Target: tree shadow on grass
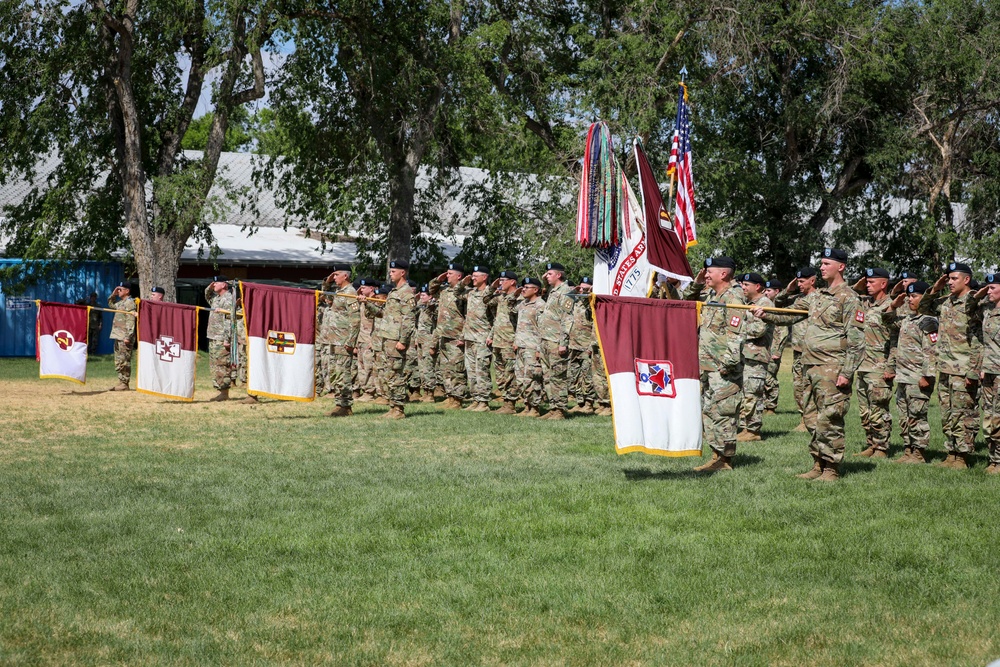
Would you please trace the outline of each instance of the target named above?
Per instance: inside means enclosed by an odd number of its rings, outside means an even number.
[[[692,457],[694,464],[688,468],[677,470],[664,470],[654,471],[648,468],[633,468],[623,469],[623,473],[627,481],[670,480],[712,477],[715,473],[696,472],[693,468],[697,465],[707,462],[707,458],[698,458]],[[738,454],[733,461],[734,472],[741,468],[757,465],[763,462],[762,458],[754,455]]]
[[[839,471],[842,476],[863,473],[870,473],[876,470],[877,466],[876,464],[869,461],[848,461],[845,459],[840,465]]]

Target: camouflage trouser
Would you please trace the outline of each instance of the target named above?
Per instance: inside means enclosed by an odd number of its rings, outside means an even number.
[[[114,361],[119,383],[127,385],[130,383],[132,357],[135,344],[134,339],[129,338],[122,340],[114,340]]]
[[[440,342],[438,364],[447,396],[462,399],[466,396],[465,357],[463,346],[456,345],[456,339],[442,338]]]
[[[780,388],[778,377],[778,373],[780,369],[781,359],[771,360],[767,367],[767,375],[764,385],[764,410],[777,410]]]
[[[946,439],[946,448],[949,453],[974,454],[974,440],[979,428],[977,411],[978,391],[978,383],[967,386],[965,376],[941,373],[939,377],[938,393],[943,431]]]
[[[520,395],[519,387],[515,377],[515,371],[517,355],[512,347],[505,348],[495,348],[493,358],[494,373],[498,390],[502,399],[506,401],[517,401]]]
[[[245,340],[239,343],[237,377],[241,386],[246,387],[247,385],[247,344]]]
[[[603,357],[598,346],[595,345],[592,349],[592,379],[594,391],[598,405],[605,407],[610,407],[610,400],[607,375]]]
[[[764,392],[767,375],[767,364],[748,360],[744,362],[743,379],[743,398],[740,415],[740,426],[753,434],[760,435],[762,428],[762,421],[764,406]]]
[[[375,389],[374,374],[374,352],[371,341],[360,344],[356,350],[357,354],[357,374],[354,386],[355,390],[364,393],[374,393]]]
[[[899,414],[901,437],[904,446],[913,449],[925,450],[929,446],[930,432],[928,417],[928,406],[933,390],[932,386],[922,390],[917,384],[897,384],[896,389],[896,406]]]
[[[328,374],[326,378],[326,385],[329,393],[333,395],[337,405],[343,407],[351,407],[353,403],[352,384],[352,376],[354,371],[355,359],[353,355],[346,352],[344,346],[331,346],[333,350],[328,365]]]
[[[231,361],[231,353],[230,346],[223,341],[209,340],[209,367],[213,382],[213,387],[219,390],[228,390],[232,385],[235,374]]]
[[[868,445],[878,450],[888,451],[892,425],[892,419],[889,406],[892,393],[891,384],[884,379],[884,371],[866,371],[857,373],[857,393],[860,418],[865,432]]]
[[[406,359],[406,363],[404,371],[406,385],[410,391],[418,391],[421,385],[419,371],[419,365],[418,361],[419,357],[416,343],[411,343],[407,350]]]
[[[427,392],[431,392],[437,387],[440,382],[436,365],[437,355],[436,351],[432,353],[430,345],[421,344],[418,348],[418,371],[420,378],[420,386]]]
[[[492,357],[490,347],[483,342],[465,341],[465,364],[471,400],[479,402],[489,402],[492,388],[492,380],[490,372]]]
[[[515,373],[520,391],[520,395],[527,407],[536,407],[540,406],[542,395],[542,370],[539,358],[539,350],[532,348],[520,348],[516,353]]]
[[[327,383],[330,373],[330,369],[333,345],[328,344],[315,344],[315,390],[316,396],[322,396],[329,392],[330,389]]]
[[[982,384],[983,431],[988,447],[988,460],[990,464],[1000,465],[1000,375],[994,374],[987,374]]]
[[[378,374],[381,379],[386,398],[393,407],[403,407],[407,399],[407,389],[405,379],[406,350],[400,351],[395,348],[398,341],[385,339],[382,343],[382,350],[376,356],[376,361],[379,365]]]
[[[383,359],[385,355],[385,339],[378,337],[373,337],[372,348],[372,371],[370,375],[372,388],[371,392],[378,396],[388,398],[388,391],[386,383],[386,365]],[[405,385],[405,374],[404,376],[404,387]]]
[[[567,370],[569,392],[574,398],[578,404],[594,400],[589,350],[580,350],[570,349],[568,357],[568,372]]]
[[[811,436],[810,451],[826,462],[840,463],[843,457],[845,446],[844,421],[850,405],[851,385],[842,388],[835,385],[840,368],[825,366],[804,366],[805,389],[803,419]]]
[[[717,371],[701,371],[701,379],[704,441],[717,455],[731,457],[735,455],[736,447],[737,425],[742,397],[742,368],[731,374],[723,374]]]
[[[794,350],[793,355],[792,375],[793,383],[793,393],[795,401],[800,413],[804,413],[805,399],[807,384],[803,365],[801,359],[802,353]]]
[[[541,358],[544,390],[548,400],[550,409],[556,409],[565,410],[568,402],[568,354],[564,356],[559,354],[559,343],[555,341],[542,340]]]

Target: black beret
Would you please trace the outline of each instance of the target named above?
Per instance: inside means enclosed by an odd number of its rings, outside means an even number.
[[[566,271],[563,265],[557,262],[548,262],[546,265],[546,270]]]
[[[774,289],[783,290],[786,286],[776,279],[772,279],[765,282],[764,287],[767,289]]]
[[[541,283],[538,279],[531,277],[525,277],[522,282],[522,286],[530,286],[541,287]]]
[[[332,265],[331,272],[343,271],[344,272],[351,272],[352,268],[349,263],[336,263]]]
[[[151,288],[151,293],[156,293],[165,294],[165,289],[159,286],[155,286]]]
[[[710,257],[705,260],[704,265],[706,268],[711,267],[716,267],[727,268],[735,270],[736,266],[735,262],[731,257],[725,256],[713,257],[715,258]]]
[[[745,273],[740,276],[739,280],[743,282],[752,282],[765,287],[767,282],[760,274],[751,272],[752,273]]]
[[[899,277],[901,280],[912,279],[919,279],[919,276],[914,272],[909,270],[905,270],[901,272]]]
[[[416,290],[418,287],[418,283],[412,279],[408,280],[407,281],[408,286]]]
[[[981,284],[975,279],[974,278],[969,281],[969,286],[972,291],[977,291],[981,288]]]
[[[1000,284],[1000,273],[989,273],[985,275],[984,284]]]
[[[834,260],[846,264],[848,260],[848,255],[844,250],[833,248],[825,248],[822,253],[822,257]]]
[[[867,268],[864,275],[868,278],[882,278],[889,279],[890,275],[888,271],[882,268]]]
[[[499,278],[504,279],[508,279],[516,281],[518,280],[518,276],[514,271],[510,270],[505,270],[500,272]]]
[[[354,281],[355,288],[363,286],[376,286],[375,281],[370,278],[365,277],[361,277]]]
[[[429,285],[427,284],[422,284],[419,289],[420,293],[429,293]]]
[[[580,280],[580,284],[582,284],[593,285],[591,277],[587,276],[583,276]]]
[[[404,259],[397,259],[389,262],[389,268],[402,269],[409,270],[409,262]]]
[[[220,275],[216,276],[211,277],[211,282],[228,282],[228,278],[224,276]]]
[[[907,293],[914,293],[923,294],[930,288],[929,284],[921,280],[917,280],[907,286]]]
[[[386,294],[392,291],[394,287],[391,283],[383,282],[378,288],[379,293]]]
[[[122,281],[124,282],[119,282],[116,287],[117,288],[123,288],[131,290],[131,283],[127,282]]]
[[[474,265],[472,268],[472,272],[476,272],[480,273],[489,274],[490,270],[487,266],[483,265]]]
[[[447,269],[457,271],[464,274],[465,270],[463,265],[456,263],[449,263]]]
[[[972,272],[971,267],[967,264],[959,262],[953,262],[948,265],[947,270],[949,272],[958,272],[965,273],[971,276]]]
[[[807,266],[801,268],[797,270],[796,274],[796,278],[807,278],[812,277],[817,275],[817,272],[815,268],[811,266]]]

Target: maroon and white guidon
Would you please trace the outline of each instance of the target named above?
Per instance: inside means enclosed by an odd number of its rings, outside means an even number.
[[[138,340],[137,391],[163,397],[187,401],[193,400],[194,391],[197,342],[197,309],[193,306],[163,302],[141,301],[139,305]]]
[[[594,295],[592,303],[600,346],[608,373],[617,453],[640,452],[665,456],[701,456],[702,435],[701,400],[697,329],[697,303],[691,302]]]
[[[36,357],[39,363],[39,377],[69,380],[83,384],[86,380],[86,373],[88,338],[89,307],[41,301],[37,301],[38,310],[36,332]]]
[[[248,283],[241,283],[248,343],[248,394],[281,399],[311,401],[315,396],[314,359],[315,355],[315,324],[318,292],[303,289]]]

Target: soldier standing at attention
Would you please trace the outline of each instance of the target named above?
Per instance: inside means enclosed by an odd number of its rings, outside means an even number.
[[[572,327],[572,312],[574,307],[573,290],[565,281],[565,269],[560,263],[550,262],[546,266],[544,277],[550,288],[544,309],[538,320],[539,333],[542,340],[541,358],[544,386],[550,409],[541,419],[564,420],[568,399],[568,368],[569,340]]]
[[[594,331],[590,309],[589,296],[592,290],[592,282],[590,276],[584,276],[576,288],[578,296],[575,300],[572,316],[573,322],[569,339],[568,385],[577,405],[570,412],[581,414],[593,414],[596,398],[593,386],[590,354],[594,341]]]
[[[786,326],[774,326],[770,359],[767,370],[767,376],[764,386],[764,415],[774,414],[778,405],[780,386],[778,375],[784,350],[790,337],[790,329]],[[764,296],[773,302],[779,293],[784,289],[784,285],[777,280],[772,279],[765,282]]]
[[[741,408],[740,421],[744,428],[737,436],[737,442],[753,442],[761,440],[762,422],[764,407],[764,394],[773,341],[774,325],[755,318],[752,314],[746,314],[743,324],[743,335],[744,339],[742,349],[743,371],[743,399]],[[762,293],[766,282],[759,273],[744,273],[740,279],[746,303],[763,308],[773,307],[773,302]]]
[[[447,398],[441,405],[442,408],[455,409],[461,408],[466,392],[466,386],[463,332],[466,308],[466,287],[462,284],[464,273],[464,266],[452,262],[446,271],[429,282],[429,293],[438,301],[437,319],[435,334],[437,341],[434,349],[438,355],[438,362]]]
[[[920,313],[938,317],[937,364],[939,373],[938,394],[948,457],[939,466],[958,469],[968,468],[974,449],[974,438],[979,429],[977,410],[979,375],[976,365],[977,357],[981,352],[981,324],[978,311],[979,304],[970,290],[971,269],[967,264],[953,262],[920,301]]]
[[[809,303],[816,288],[816,280],[817,272],[811,265],[799,269],[796,273],[796,277],[788,285],[784,291],[775,298],[774,302],[777,307],[804,310],[809,310]],[[791,342],[793,350],[793,364],[792,368],[793,390],[795,400],[801,415],[804,409],[804,399],[806,385],[802,360],[804,345],[804,338],[808,325],[805,320],[801,320],[791,327]],[[794,430],[798,432],[803,432],[807,431],[804,418]]]
[[[366,314],[365,309],[361,309],[360,314],[361,320],[355,353],[356,361],[355,368],[354,397],[360,402],[370,402],[375,400],[374,353],[372,348],[374,327],[374,320]],[[376,281],[370,278],[360,278],[354,284],[356,293],[366,297],[374,296]]]
[[[349,264],[339,264],[333,266],[333,271],[323,284],[323,291],[335,291],[336,296],[326,296],[328,307],[323,319],[330,346],[325,381],[329,393],[333,395],[337,405],[328,416],[334,417],[349,416],[353,414],[352,378],[355,361],[354,357],[361,320],[360,306],[357,301],[345,297],[354,297],[357,293],[350,281],[350,272],[351,268]]]
[[[114,358],[119,384],[113,387],[108,391],[128,391],[131,373],[132,356],[136,339],[136,315],[137,305],[135,300],[131,295],[131,285],[126,282],[120,282],[108,299],[108,307],[121,312],[116,312],[114,316],[110,338],[114,343]]]
[[[741,346],[744,312],[719,306],[702,308],[698,335],[699,361],[701,380],[704,439],[712,450],[711,461],[694,468],[698,472],[732,471],[732,460],[736,453],[737,429],[742,396],[743,368]],[[721,256],[707,259],[685,295],[687,300],[724,304],[745,304],[741,292],[732,287],[736,264],[731,257]]]
[[[437,374],[435,365],[436,357],[434,350],[434,334],[437,316],[437,301],[430,296],[428,284],[421,287],[418,298],[416,331],[414,335],[417,359],[417,368],[416,373],[422,393],[421,402],[434,403],[434,391],[437,386]]]
[[[493,367],[498,391],[503,402],[502,406],[494,412],[498,414],[516,414],[515,406],[519,396],[518,386],[515,375],[516,354],[514,348],[516,313],[513,303],[508,297],[516,292],[518,277],[512,270],[500,271],[499,277],[492,283],[487,305],[495,309],[495,316],[492,330],[486,342],[493,349]]]
[[[157,286],[153,286],[150,291],[149,301],[162,302],[165,296],[165,288]]]
[[[987,474],[1000,475],[1000,305],[1000,273],[990,273],[985,276],[985,286],[976,296],[982,298],[982,324],[983,348],[979,368],[982,388],[983,429],[988,449],[988,461]]]
[[[828,285],[813,292],[808,302],[809,315],[784,315],[756,310],[752,313],[776,324],[791,324],[803,320],[808,324],[803,339],[802,365],[805,382],[804,421],[811,435],[810,452],[814,461],[813,468],[798,477],[826,481],[839,480],[839,468],[845,449],[844,419],[849,407],[852,379],[864,355],[864,339],[863,324],[856,317],[861,308],[857,294],[845,281],[843,276],[848,258],[844,250],[825,248],[819,272]]]
[[[205,297],[211,309],[208,322],[207,337],[209,341],[209,364],[214,386],[220,393],[208,400],[215,402],[228,400],[230,388],[234,378],[234,370],[231,360],[231,347],[233,340],[232,316],[234,308],[234,298],[226,277],[222,276],[215,276],[205,290]]]
[[[908,284],[905,292],[895,297],[890,306],[890,312],[895,313],[898,331],[893,349],[889,356],[886,373],[894,378],[896,383],[896,404],[900,420],[900,428],[905,454],[895,462],[919,464],[926,462],[925,451],[929,445],[930,431],[928,420],[928,405],[932,396],[935,379],[935,344],[937,340],[938,322],[936,318],[918,313],[919,304],[929,285],[921,280]]]
[[[889,275],[887,270],[880,268],[869,268],[855,286],[855,291],[866,294],[861,299],[861,307],[854,317],[863,324],[865,340],[864,355],[857,374],[857,391],[860,419],[866,434],[867,447],[855,456],[881,458],[887,458],[892,425],[892,420],[889,405],[892,394],[892,376],[887,374],[890,352],[892,331],[890,325],[896,316],[889,311],[892,300],[887,294]]]
[[[407,394],[404,371],[406,353],[416,325],[416,292],[408,285],[407,276],[409,265],[406,260],[392,260],[389,265],[389,275],[392,288],[386,296],[384,305],[366,301],[367,297],[359,295],[358,300],[365,303],[365,307],[371,317],[380,319],[379,333],[382,344],[382,351],[377,357],[388,400],[391,407],[384,417],[390,419],[402,419],[406,417],[404,410]]]
[[[492,389],[492,380],[490,372],[492,353],[487,341],[490,336],[493,326],[495,309],[491,307],[492,300],[488,298],[493,292],[489,285],[489,269],[481,265],[472,266],[472,274],[465,280],[471,280],[471,288],[466,294],[466,315],[462,333],[467,378],[472,402],[465,410],[476,412],[490,412],[489,402]]]
[[[510,307],[516,310],[516,329],[514,341],[514,349],[517,359],[515,370],[525,408],[517,416],[532,417],[540,417],[539,408],[542,396],[541,339],[537,324],[546,303],[539,298],[541,284],[538,279],[527,277],[522,282],[522,287],[506,297]]]

